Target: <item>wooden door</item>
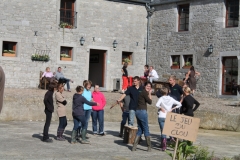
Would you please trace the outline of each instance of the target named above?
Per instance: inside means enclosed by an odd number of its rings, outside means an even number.
[[[225,95],[237,95],[237,87],[236,87],[238,80],[238,60],[236,56],[232,56],[234,57],[223,57],[222,62],[223,66],[222,75],[222,94]]]

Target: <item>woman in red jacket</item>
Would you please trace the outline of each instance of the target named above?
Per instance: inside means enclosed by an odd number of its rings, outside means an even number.
[[[99,85],[96,84],[94,87],[94,92],[92,93],[92,97],[94,102],[99,103],[99,106],[92,106],[92,121],[93,133],[94,135],[98,134],[99,135],[103,135],[101,136],[105,135],[104,132],[104,108],[106,104],[106,100],[104,96],[99,90]],[[97,121],[99,124],[99,129],[98,131],[100,132],[97,132]]]

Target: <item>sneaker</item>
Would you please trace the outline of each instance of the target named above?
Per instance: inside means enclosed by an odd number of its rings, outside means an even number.
[[[57,140],[60,141],[64,141],[66,140],[62,137],[57,137]]]
[[[69,92],[71,92],[71,90],[66,90]]]
[[[43,142],[50,143],[54,142],[53,141],[52,139],[46,139],[44,140],[43,141]]]
[[[107,135],[103,132],[104,133],[100,133],[97,135],[101,136],[103,136]]]

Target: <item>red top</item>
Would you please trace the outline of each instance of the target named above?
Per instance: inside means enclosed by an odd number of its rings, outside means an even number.
[[[95,90],[92,94],[93,101],[100,104],[98,105],[100,106],[92,106],[92,110],[97,111],[103,110],[106,104],[106,100],[104,96],[101,92],[95,92]]]

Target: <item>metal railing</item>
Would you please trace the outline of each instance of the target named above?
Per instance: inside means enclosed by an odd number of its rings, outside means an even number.
[[[67,24],[69,25],[64,27],[66,28],[77,28],[77,12],[71,10],[65,9],[60,9],[60,27],[64,22],[65,26]]]

